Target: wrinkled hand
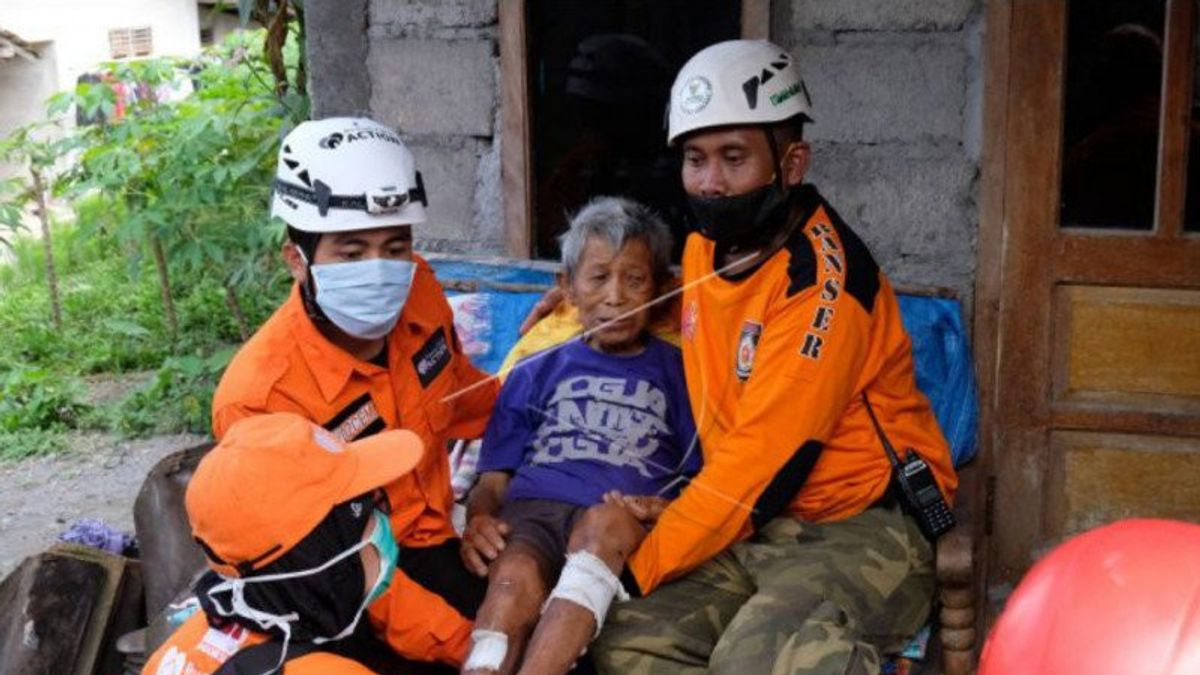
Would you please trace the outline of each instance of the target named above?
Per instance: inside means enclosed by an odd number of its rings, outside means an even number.
[[[661,497],[648,495],[640,496],[624,495],[618,491],[614,490],[606,493],[603,497],[605,503],[618,505],[624,507],[646,526],[651,528],[669,504],[669,500]]]
[[[561,287],[555,286],[544,294],[533,307],[522,323],[519,329],[519,334],[524,335],[539,321],[553,312],[565,298]]]
[[[480,514],[473,517],[468,523],[463,534],[460,555],[467,568],[480,577],[487,577],[488,565],[497,558],[506,545],[505,538],[510,533],[510,525],[492,515]]]

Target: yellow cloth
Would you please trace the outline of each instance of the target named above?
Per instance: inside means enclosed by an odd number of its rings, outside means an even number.
[[[581,333],[583,328],[579,321],[577,308],[565,299],[551,313],[540,320],[524,335],[519,338],[504,360],[497,374],[502,383],[509,371],[519,362],[532,355],[563,343]],[[650,328],[656,336],[676,346],[680,346],[680,336],[678,326],[674,316],[668,316]]]

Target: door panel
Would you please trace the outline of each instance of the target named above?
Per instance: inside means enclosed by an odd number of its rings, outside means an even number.
[[[1049,442],[1059,463],[1051,473],[1057,478],[1053,482],[1061,487],[1049,501],[1045,526],[1048,545],[1062,538],[1117,519],[1131,517],[1154,517],[1200,521],[1200,481],[1195,480],[1200,473],[1200,438],[1061,431],[1052,431]]]
[[[1114,407],[1161,409],[1167,406],[1178,406],[1184,409],[1200,407],[1200,291],[1192,290],[1062,285],[1057,288],[1055,304],[1063,321],[1055,328],[1063,337],[1055,360],[1065,372],[1055,401],[1104,403]]]
[[[1149,0],[1142,4],[1108,0],[1031,2],[1008,0],[1004,5],[1006,54],[1005,62],[994,71],[1005,74],[1002,119],[1003,159],[996,174],[983,178],[1003,182],[998,273],[980,287],[996,289],[979,301],[997,303],[994,386],[989,400],[992,423],[988,457],[988,597],[998,601],[1039,556],[1067,536],[1114,519],[1133,516],[1178,518],[1200,522],[1200,237],[1184,228],[1183,205],[1195,190],[1187,179],[1191,145],[1197,0]],[[1086,222],[1063,222],[1065,191],[1072,190],[1076,204],[1095,196],[1087,191],[1114,190],[1113,184],[1063,175],[1079,169],[1080,147],[1090,133],[1085,125],[1065,130],[1065,105],[1080,85],[1070,80],[1067,55],[1069,42],[1082,39],[1069,13],[1118,11],[1133,6],[1158,6],[1160,22],[1130,27],[1117,20],[1107,30],[1135,36],[1139,49],[1158,49],[1160,85],[1138,109],[1158,111],[1149,125],[1143,115],[1119,116],[1100,125],[1111,136],[1152,128],[1157,140],[1153,191],[1140,190],[1136,216],[1110,218],[1100,227],[1078,227]],[[1154,200],[1153,222],[1146,222],[1145,194]],[[1114,91],[1114,107],[1123,104]]]

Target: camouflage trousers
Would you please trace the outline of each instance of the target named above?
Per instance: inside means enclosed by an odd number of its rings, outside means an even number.
[[[935,585],[932,548],[912,520],[895,508],[876,507],[845,521],[822,524],[803,523],[787,517],[775,518],[753,537],[734,546],[684,577],[663,585],[645,597],[614,605],[601,634],[590,650],[600,673],[646,675],[711,672],[737,675],[826,674],[879,674],[882,653],[897,651],[928,619]]]

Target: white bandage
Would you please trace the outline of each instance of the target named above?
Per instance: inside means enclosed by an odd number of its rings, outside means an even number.
[[[508,644],[508,636],[503,632],[481,629],[476,629],[471,632],[472,648],[463,667],[466,670],[499,670],[507,654]]]
[[[566,561],[557,584],[550,594],[547,603],[555,598],[560,598],[581,606],[590,611],[595,619],[595,634],[598,635],[613,598],[628,600],[629,596],[618,579],[603,561],[588,551],[577,551],[567,555]]]

